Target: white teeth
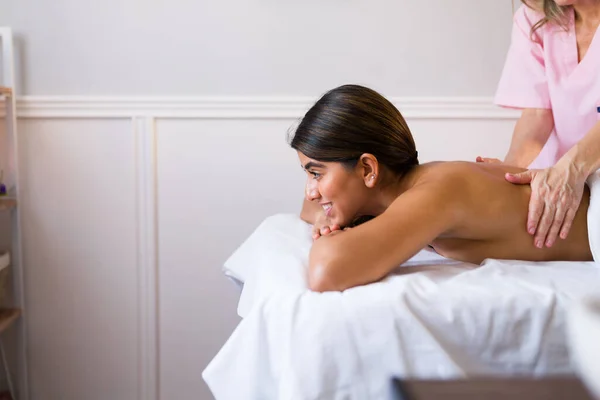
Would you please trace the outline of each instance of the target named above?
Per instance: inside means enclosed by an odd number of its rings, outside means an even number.
[[[327,211],[331,208],[331,204],[326,204],[322,206],[325,211]]]

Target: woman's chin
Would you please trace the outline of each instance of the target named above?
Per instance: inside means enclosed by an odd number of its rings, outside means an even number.
[[[343,229],[344,227],[348,225],[348,221],[347,223],[344,219],[338,218],[332,218],[331,220],[331,224],[334,225],[336,225]]]

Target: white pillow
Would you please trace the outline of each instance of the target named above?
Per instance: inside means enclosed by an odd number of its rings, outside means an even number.
[[[287,292],[297,291],[302,292],[308,290],[307,274],[308,258],[312,242],[312,226],[300,219],[299,215],[291,214],[276,214],[265,219],[232,255],[225,263],[223,270],[226,275],[234,280],[243,284],[243,288],[238,306],[238,313],[242,318],[257,301],[270,295],[275,291],[283,290]],[[430,251],[423,250],[402,265],[406,266],[454,263],[455,261],[449,260]]]
[[[307,291],[307,273],[308,257],[312,241],[311,234],[312,226],[300,219],[298,215],[292,214],[278,214],[266,218],[232,255],[225,263],[223,270],[225,274],[235,280],[243,283],[243,288],[238,306],[238,314],[244,317],[255,302],[276,290],[299,291]]]

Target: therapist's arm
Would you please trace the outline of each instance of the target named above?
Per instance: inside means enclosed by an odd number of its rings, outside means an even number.
[[[594,172],[600,168],[600,119],[586,135],[581,141],[580,141],[563,156],[568,161],[573,164],[574,167],[582,172],[586,179]]]
[[[554,125],[552,110],[548,109],[524,109],[521,116],[515,126],[509,150],[505,158],[504,163],[510,165],[526,168],[531,164],[540,153],[543,147],[547,141]]]

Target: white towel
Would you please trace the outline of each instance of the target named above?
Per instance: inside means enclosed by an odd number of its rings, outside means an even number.
[[[600,263],[600,168],[588,178],[587,183],[590,189],[590,201],[587,218],[588,226],[588,232],[589,242],[593,257],[595,262]]]

